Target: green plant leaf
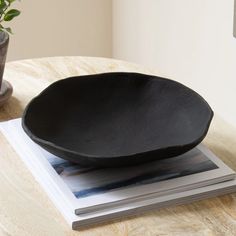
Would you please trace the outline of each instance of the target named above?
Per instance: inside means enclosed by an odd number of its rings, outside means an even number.
[[[9,27],[5,28],[5,29],[8,33],[13,34],[13,33],[10,27]]]
[[[20,11],[19,11],[16,9],[12,9],[10,10],[6,13],[4,17],[4,21],[10,21],[15,17],[19,15],[20,15]]]
[[[5,0],[10,4],[16,0]]]
[[[0,1],[0,13],[1,13],[6,9],[7,5],[5,2],[6,1]]]

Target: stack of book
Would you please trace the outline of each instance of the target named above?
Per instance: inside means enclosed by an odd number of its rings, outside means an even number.
[[[73,229],[78,229],[89,225],[119,218],[129,215],[136,214],[151,209],[156,209],[172,205],[177,205],[201,199],[232,192],[236,190],[235,172],[228,167],[202,144],[182,155],[167,159],[160,160],[140,165],[118,168],[105,168],[83,167],[52,155],[33,142],[24,132],[21,126],[21,118],[0,123],[0,129],[35,178],[40,184],[58,209]]]

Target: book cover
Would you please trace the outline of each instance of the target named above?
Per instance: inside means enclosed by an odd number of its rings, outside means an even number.
[[[25,163],[36,179],[40,183],[51,199],[70,224],[75,228],[85,225],[123,216],[150,209],[155,205],[156,208],[174,204],[179,204],[204,197],[208,197],[223,193],[230,192],[235,190],[235,173],[205,147],[201,145],[187,153],[180,156],[135,166],[118,168],[106,168],[82,167],[77,164],[71,163],[55,156],[49,153],[30,140],[21,127],[21,120],[18,119],[1,123],[0,129],[13,147]],[[220,189],[224,189],[221,193]]]

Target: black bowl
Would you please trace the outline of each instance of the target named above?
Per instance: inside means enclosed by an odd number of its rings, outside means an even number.
[[[136,164],[159,159],[172,157],[186,152],[201,142],[206,135],[213,116],[213,112],[205,100],[195,92],[182,84],[171,80],[149,75],[134,73],[123,73],[117,72],[74,77],[58,81],[52,84],[30,102],[23,113],[22,126],[31,139],[51,153],[57,156],[82,165],[105,166],[120,166]]]

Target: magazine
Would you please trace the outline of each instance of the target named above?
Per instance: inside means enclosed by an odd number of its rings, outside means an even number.
[[[74,228],[92,223],[99,222],[108,218],[110,219],[137,212],[143,210],[151,209],[151,207],[163,207],[170,204],[180,204],[187,201],[196,200],[202,197],[214,196],[213,194],[221,194],[220,188],[224,188],[224,193],[230,192],[235,190],[235,173],[205,147],[201,145],[183,155],[140,165],[118,168],[105,168],[83,167],[52,155],[33,142],[24,132],[21,126],[21,118],[0,123],[0,129],[37,180],[48,194],[54,203],[60,210],[68,221]]]

